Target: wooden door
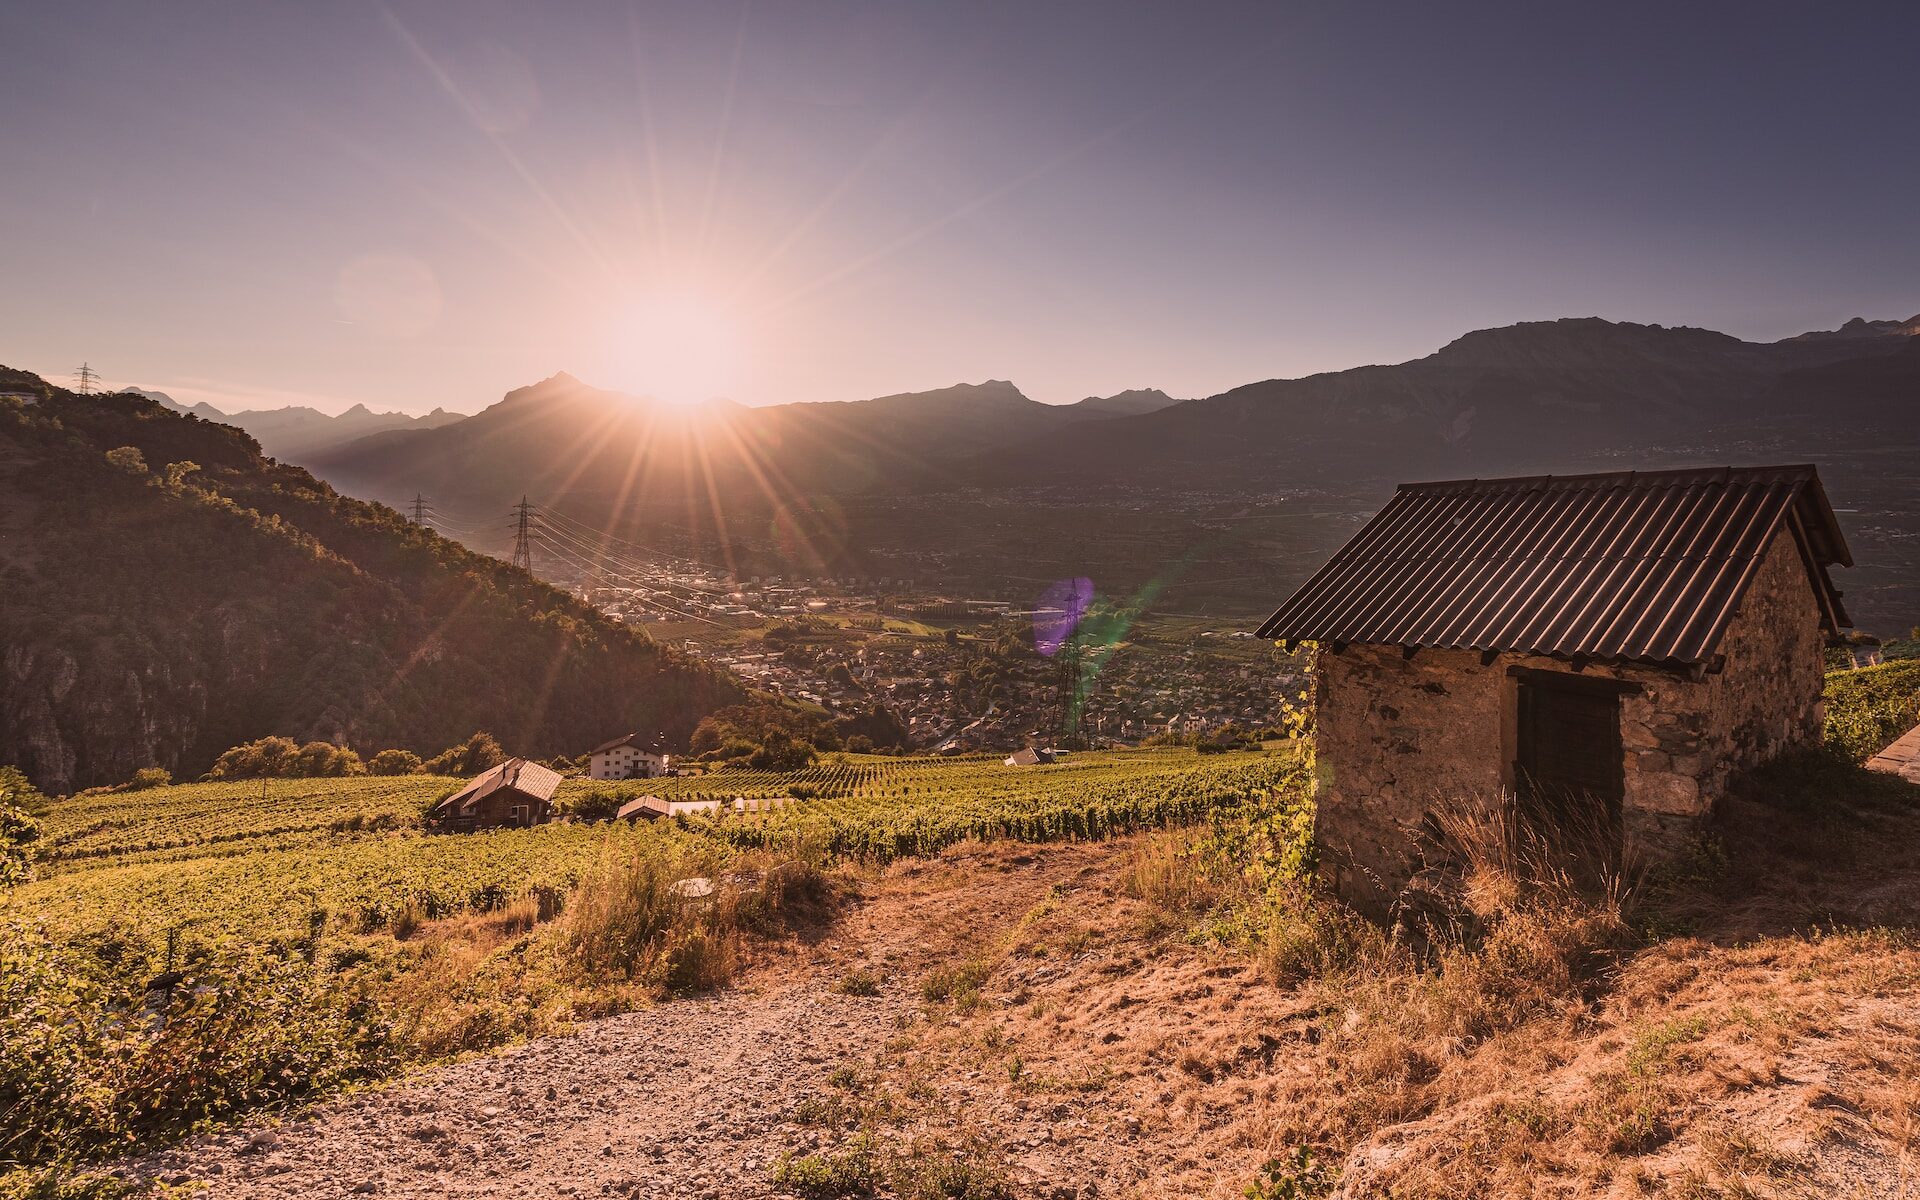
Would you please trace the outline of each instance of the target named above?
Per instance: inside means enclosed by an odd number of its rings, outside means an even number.
[[[1524,814],[1554,841],[1601,842],[1610,856],[1618,855],[1624,780],[1618,692],[1596,680],[1530,675],[1519,681],[1515,778]]]

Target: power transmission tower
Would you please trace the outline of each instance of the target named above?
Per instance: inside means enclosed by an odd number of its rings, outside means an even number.
[[[515,540],[510,564],[532,573],[532,567],[530,537],[531,529],[531,519],[534,509],[523,493],[523,500],[514,508],[517,519]]]
[[[98,374],[92,371],[88,363],[83,362],[82,366],[75,372],[75,377],[78,382],[77,391],[83,395],[91,395],[100,381]]]
[[[410,516],[411,522],[417,525],[424,524],[430,511],[424,500],[424,496],[416,492],[416,496],[410,507]]]

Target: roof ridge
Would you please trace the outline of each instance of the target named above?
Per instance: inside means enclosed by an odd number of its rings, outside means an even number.
[[[1789,476],[1802,480],[1817,478],[1817,467],[1814,463],[1740,466],[1730,465],[1522,476],[1458,478],[1454,479],[1404,482],[1396,485],[1396,492],[1455,491],[1479,488],[1502,491],[1529,490],[1555,485],[1578,485],[1631,486],[1637,484],[1660,485],[1704,480],[1717,476],[1724,480]]]

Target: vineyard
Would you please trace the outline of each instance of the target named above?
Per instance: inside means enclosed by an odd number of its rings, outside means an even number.
[[[650,840],[688,837],[740,848],[774,848],[817,856],[880,861],[926,853],[967,838],[1057,839],[1102,837],[1203,818],[1211,809],[1294,782],[1298,763],[1288,752],[1201,756],[1184,749],[1093,752],[1047,768],[1007,768],[996,758],[900,759],[847,756],[790,774],[728,769],[706,775],[611,784],[569,779],[557,798],[563,810],[591,795],[722,802],[716,812],[648,824],[578,822],[468,835],[433,835],[418,829],[420,812],[459,781],[435,777],[271,780],[194,784],[58,801],[45,816],[49,843],[41,880],[15,893],[16,901],[68,928],[119,926],[150,934],[175,928],[260,939],[299,930],[321,911],[349,929],[378,930],[403,909],[428,917],[496,908],[529,893],[566,890],[608,856]]]

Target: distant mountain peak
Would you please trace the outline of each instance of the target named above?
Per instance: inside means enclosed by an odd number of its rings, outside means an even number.
[[[1810,331],[1786,340],[1797,341],[1817,341],[1859,338],[1920,336],[1920,314],[1903,321],[1886,319],[1872,320],[1857,316],[1843,323],[1838,329]]]
[[[1170,407],[1181,402],[1157,388],[1139,388],[1124,391],[1107,396],[1089,396],[1067,407],[1110,416],[1141,415]]]

